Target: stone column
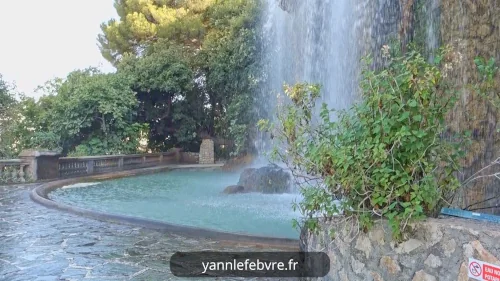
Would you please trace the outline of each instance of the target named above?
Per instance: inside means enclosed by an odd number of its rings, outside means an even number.
[[[215,163],[214,142],[212,139],[203,139],[200,147],[199,160],[199,164],[213,164]]]
[[[179,164],[181,161],[181,156],[182,148],[175,148],[173,149],[175,152],[175,163]]]
[[[59,177],[59,159],[60,153],[52,151],[24,150],[20,153],[19,158],[28,165],[27,174],[28,179],[33,181],[55,179]]]

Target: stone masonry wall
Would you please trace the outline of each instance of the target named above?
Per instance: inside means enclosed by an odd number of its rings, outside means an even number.
[[[199,164],[213,164],[215,163],[214,142],[212,139],[203,139],[200,147],[199,160]]]
[[[394,280],[431,281],[468,281],[468,258],[473,258],[500,266],[500,225],[456,218],[431,219],[412,225],[413,231],[408,240],[397,245],[391,240],[391,232],[387,224],[380,222],[367,234],[361,232],[356,235],[348,230],[352,223],[335,223],[335,239],[330,239],[329,230],[333,227],[333,223],[324,224],[320,235],[307,235],[301,238],[304,250],[313,251],[325,251],[331,259],[331,271],[326,277],[312,280],[331,280],[352,281],[359,280],[390,281]]]
[[[186,164],[199,164],[199,160],[200,158],[199,153],[191,152],[182,152],[181,155],[181,163]]]

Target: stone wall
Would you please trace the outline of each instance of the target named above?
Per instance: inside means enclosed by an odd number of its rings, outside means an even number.
[[[214,164],[215,162],[214,141],[211,139],[203,139],[200,147],[199,160],[199,164]]]
[[[181,155],[181,163],[186,164],[198,164],[200,158],[199,153],[191,152],[182,152]]]
[[[454,280],[467,281],[468,277],[467,265],[470,257],[493,264],[500,265],[500,225],[456,218],[431,219],[412,225],[413,231],[408,240],[399,244],[394,243],[391,238],[391,232],[387,224],[380,222],[367,234],[349,231],[353,223],[339,222],[324,224],[320,235],[307,235],[301,239],[303,250],[314,251],[325,251],[330,258],[331,266],[330,273],[322,279],[312,280],[339,280],[343,281],[368,280],[381,281],[385,280],[442,281]],[[335,239],[331,239],[329,233],[335,227]]]

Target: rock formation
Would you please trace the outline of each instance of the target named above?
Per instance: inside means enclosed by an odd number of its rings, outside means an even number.
[[[290,191],[291,175],[279,166],[271,164],[257,169],[255,168],[247,168],[241,173],[239,181],[237,185],[228,186],[223,192],[227,194],[242,193],[257,192],[269,194],[280,193],[285,193]]]

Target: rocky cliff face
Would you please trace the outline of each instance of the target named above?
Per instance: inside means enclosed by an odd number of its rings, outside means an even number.
[[[476,92],[470,89],[468,85],[476,83],[479,79],[474,60],[478,55],[487,59],[494,57],[500,64],[500,0],[466,0],[462,1],[450,0],[441,0],[440,8],[441,12],[440,30],[442,43],[453,45],[457,55],[456,63],[451,71],[450,76],[454,83],[462,87],[460,99],[455,109],[449,116],[449,122],[452,132],[465,131],[472,131],[473,142],[468,152],[467,157],[463,164],[463,171],[462,180],[466,179],[484,167],[488,166],[491,162],[500,157],[500,133],[496,133],[499,126],[499,109],[494,107],[490,100],[484,99]],[[500,214],[500,199],[497,194],[500,189],[500,180],[491,177],[475,181],[462,194],[459,205],[465,207],[496,196],[498,198],[475,206],[481,212]],[[500,74],[496,74],[494,89],[489,94],[500,94]],[[494,169],[485,170],[483,174],[493,173]],[[498,172],[498,165],[495,170]]]

